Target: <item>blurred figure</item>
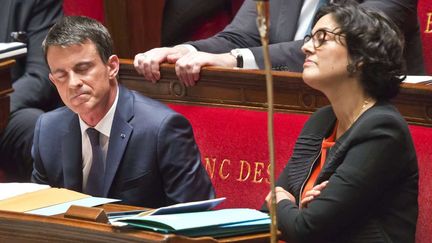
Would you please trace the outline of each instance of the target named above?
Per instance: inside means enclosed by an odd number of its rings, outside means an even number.
[[[2,0],[0,11],[0,42],[10,42],[17,41],[26,43],[28,52],[24,57],[17,59],[17,63],[12,70],[12,78],[14,91],[11,95],[10,119],[6,128],[1,134],[0,139],[0,169],[6,172],[7,180],[14,181],[29,181],[32,169],[31,148],[35,124],[38,117],[45,112],[53,109],[61,105],[61,101],[54,87],[48,79],[48,68],[45,62],[41,45],[49,29],[57,20],[63,16],[62,7],[63,1],[55,0]]]
[[[171,46],[188,41],[194,26],[195,27],[211,16],[220,12],[231,10],[231,0],[165,0],[162,25],[162,31],[161,42],[162,46]]]
[[[142,74],[148,81],[157,82],[160,78],[159,65],[163,62],[176,63],[176,76],[187,86],[193,86],[199,78],[201,67],[211,65],[216,66],[246,68],[264,68],[262,49],[256,23],[256,3],[252,0],[245,0],[242,6],[231,23],[221,32],[210,38],[172,47],[155,48],[144,53],[140,53],[135,56],[134,65],[138,73]],[[300,49],[303,37],[310,32],[311,22],[315,12],[321,4],[325,4],[323,0],[270,0],[270,13],[269,50],[272,64],[274,69],[301,72],[304,56]],[[407,74],[421,74],[425,73],[422,56],[422,49],[417,14],[417,0],[357,0],[362,6],[380,10],[388,15],[399,27],[405,35],[406,40],[404,57],[408,65]],[[343,2],[343,0],[327,0],[327,2]]]
[[[304,64],[303,78],[307,85],[324,93],[332,105],[320,109],[313,114],[307,122],[298,138],[291,158],[278,180],[276,190],[278,225],[284,238],[291,242],[414,242],[418,210],[418,171],[416,154],[411,136],[406,122],[389,100],[398,93],[400,84],[403,79],[403,39],[397,27],[381,12],[371,10],[353,3],[331,5],[320,10],[315,18],[312,34],[305,37],[302,49],[306,56]],[[265,200],[270,204],[270,193]]]

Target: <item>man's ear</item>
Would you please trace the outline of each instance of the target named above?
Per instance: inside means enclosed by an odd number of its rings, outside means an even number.
[[[54,84],[56,83],[56,81],[54,77],[51,73],[49,73],[49,77],[50,81]]]
[[[111,55],[108,60],[109,75],[110,79],[112,79],[116,77],[119,71],[119,67],[120,63],[119,62],[119,57],[118,59],[117,55]]]

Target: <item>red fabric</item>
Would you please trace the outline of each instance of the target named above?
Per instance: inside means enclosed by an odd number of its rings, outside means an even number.
[[[191,122],[197,143],[200,149],[203,162],[213,182],[218,197],[227,197],[226,201],[221,204],[221,208],[241,207],[260,208],[269,190],[269,177],[267,170],[269,163],[267,136],[267,113],[262,111],[228,108],[205,107],[181,105],[169,105],[175,110],[182,114]],[[300,131],[308,117],[307,115],[297,115],[275,114],[274,118],[276,158],[276,175],[280,174],[292,152],[294,143]],[[214,162],[214,171],[212,166]]]
[[[190,37],[190,40],[198,40],[205,39],[212,36],[217,33],[223,30],[225,26],[229,24],[230,23],[232,18],[229,13],[225,12],[220,12],[209,18],[201,23],[197,24],[198,25],[191,29],[193,29],[193,31]]]
[[[102,23],[104,23],[104,13],[103,0],[64,0],[63,7],[65,15],[81,15],[90,17],[95,19],[101,22]]]
[[[432,17],[431,15],[428,21],[428,14],[432,15],[432,1],[428,0],[418,0],[418,13],[420,24],[420,32],[422,36],[422,40],[424,59],[425,64],[428,74],[432,75]]]
[[[432,213],[432,146],[432,127],[410,126],[410,129],[414,142],[418,159],[419,173],[419,194],[418,198],[419,206],[419,214],[417,223],[416,242],[419,243],[428,243],[432,242],[432,223],[431,219]]]
[[[197,23],[197,26],[192,27],[193,31],[190,37],[190,40],[196,40],[205,39],[212,36],[221,31],[225,28],[225,26],[229,24],[234,17],[238,10],[241,6],[244,0],[231,0],[231,10],[222,11],[211,16],[208,19],[201,23]]]

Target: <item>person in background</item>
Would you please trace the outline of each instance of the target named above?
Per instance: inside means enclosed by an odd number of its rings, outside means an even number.
[[[220,12],[231,12],[231,0],[165,0],[162,23],[161,44],[163,46],[171,46],[185,42],[189,40],[189,36],[192,34],[193,30],[192,26],[196,26],[203,22],[210,16],[212,16]]]
[[[157,82],[160,78],[159,66],[163,62],[175,63],[176,75],[187,86],[195,85],[199,78],[199,74],[202,67],[211,65],[227,67],[249,68],[251,69],[264,68],[264,61],[260,39],[256,24],[256,3],[252,0],[245,0],[242,6],[231,23],[221,32],[210,38],[186,43],[188,45],[179,45],[172,47],[164,47],[152,49],[146,52],[137,54],[134,61],[134,65],[137,72],[143,75],[146,80]],[[303,37],[310,32],[310,24],[317,8],[326,2],[343,2],[343,0],[270,0],[270,14],[269,51],[273,68],[277,70],[285,70],[297,72],[301,72],[304,56],[300,49]],[[422,56],[422,50],[417,13],[417,0],[358,0],[361,6],[380,10],[389,16],[399,27],[406,37],[404,58],[408,63],[407,74],[425,74]]]
[[[36,120],[40,115],[62,105],[61,101],[54,87],[48,79],[48,68],[44,60],[41,44],[51,26],[63,16],[62,1],[54,0],[2,0],[0,11],[0,42],[23,42],[27,44],[27,54],[23,57],[17,59],[11,73],[14,91],[10,96],[10,116],[6,129],[0,133],[0,170],[5,171],[6,181],[29,181],[32,169],[31,147]]]
[[[319,10],[313,23],[312,34],[305,37],[302,49],[305,55],[303,78],[307,85],[324,93],[330,102],[330,106],[323,107],[314,113],[306,123],[296,142],[292,156],[277,181],[276,195],[278,226],[284,238],[291,242],[414,242],[418,209],[418,171],[416,154],[411,136],[406,122],[389,100],[397,94],[403,77],[403,38],[396,25],[382,13],[348,1],[344,4],[333,4]],[[270,193],[266,198],[269,208]]]
[[[43,43],[44,53],[50,69],[49,78],[56,87],[61,98],[66,106],[41,115],[36,124],[32,153],[34,160],[34,169],[32,175],[32,182],[49,185],[53,187],[62,187],[100,197],[119,198],[126,204],[154,208],[177,203],[209,199],[214,198],[214,188],[201,162],[201,157],[190,124],[186,119],[163,104],[134,92],[118,84],[119,58],[112,53],[112,40],[106,28],[94,19],[77,16],[67,16],[52,27]]]

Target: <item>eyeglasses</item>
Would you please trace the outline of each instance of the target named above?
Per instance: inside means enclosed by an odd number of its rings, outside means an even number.
[[[312,39],[313,46],[316,48],[317,48],[321,47],[324,43],[325,42],[329,40],[327,39],[326,38],[328,33],[332,34],[335,36],[345,37],[344,36],[344,34],[340,32],[338,33],[334,32],[324,29],[318,29],[314,34],[305,36],[303,42],[304,44],[308,42]],[[336,38],[333,39],[336,40]]]

